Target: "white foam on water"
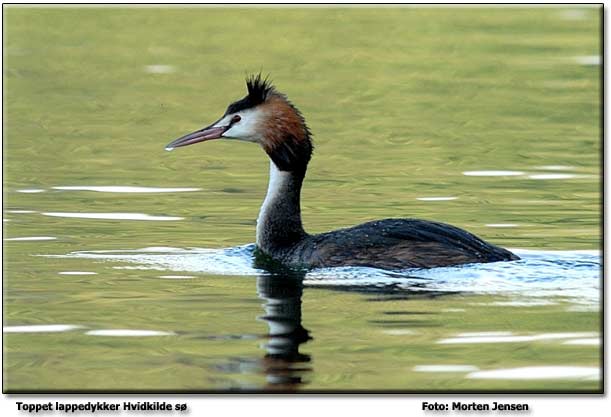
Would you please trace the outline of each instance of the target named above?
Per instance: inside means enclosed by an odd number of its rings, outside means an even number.
[[[127,186],[57,186],[52,188],[57,190],[76,191],[89,191],[115,193],[163,193],[186,192],[200,191],[202,188],[171,188],[149,187]]]
[[[580,338],[595,335],[597,333],[549,333],[530,335],[508,335],[486,336],[471,336],[467,337],[461,336],[450,338],[442,339],[436,342],[438,344],[462,344],[485,343],[506,343],[529,342],[551,340],[561,339]]]
[[[565,311],[574,312],[593,312],[598,311],[600,310],[600,306],[596,304],[592,304],[588,305],[571,305],[566,308]]]
[[[420,197],[415,199],[423,201],[446,201],[455,200],[459,197]]]
[[[494,224],[485,224],[486,227],[497,228],[511,228],[520,226],[518,224],[508,223],[496,223]]]
[[[173,253],[171,252],[180,253],[190,253],[189,249],[170,247],[146,247],[144,248],[128,250],[113,250],[87,251],[82,253],[96,253],[100,254],[117,253],[121,254],[130,253]]]
[[[601,65],[601,57],[598,55],[590,55],[588,56],[579,56],[573,57],[574,62],[575,62],[580,65],[587,66],[596,66]]]
[[[460,333],[456,336],[461,337],[478,337],[499,336],[508,336],[513,335],[513,332],[507,331],[491,331],[489,332],[470,332]]]
[[[469,365],[419,365],[412,368],[416,372],[445,373],[443,372],[450,373],[472,372],[480,370],[475,366]]]
[[[574,174],[556,173],[552,173],[548,174],[536,174],[530,175],[527,177],[531,179],[542,180],[547,180],[566,179],[577,178],[578,176]]]
[[[545,333],[538,335],[539,338],[544,339],[554,339],[575,338],[590,337],[594,337],[600,335],[596,332],[565,332],[563,333]]]
[[[467,375],[466,378],[471,379],[489,379],[512,380],[528,380],[551,379],[568,379],[591,380],[598,380],[600,377],[600,369],[596,367],[570,366],[536,366],[532,367],[526,367],[502,369],[477,371]]]
[[[556,253],[560,255],[564,258],[564,255],[568,255],[572,254],[579,255],[583,254],[584,255],[601,257],[601,251],[596,249],[588,249],[565,251],[561,251],[545,250],[547,251],[529,249],[509,248],[507,249],[510,250],[521,255],[529,256],[531,255],[536,256]]]
[[[524,175],[525,173],[521,171],[499,170],[484,170],[480,171],[467,171],[463,172],[463,175],[468,176],[515,176]]]
[[[82,271],[64,271],[57,273],[60,275],[97,275],[97,273],[96,272]]]
[[[156,64],[154,65],[148,65],[144,67],[144,71],[147,73],[154,74],[168,74],[176,72],[176,67],[169,65]]]
[[[111,220],[126,220],[149,221],[168,221],[183,220],[183,217],[161,216],[157,216],[139,213],[79,213],[57,212],[45,212],[40,214],[47,216],[70,218],[102,219]]]
[[[405,335],[414,335],[420,333],[416,331],[409,329],[390,329],[386,330],[383,330],[382,333],[390,335],[398,336]]]
[[[190,249],[176,248],[152,247],[130,250],[114,250],[80,251],[64,255],[41,255],[48,257],[75,258],[82,258],[132,263],[137,265],[129,266],[118,266],[112,267],[118,269],[161,270],[176,272],[189,272],[208,273],[218,275],[242,275],[257,276],[266,272],[253,267],[252,249],[254,245],[224,249],[206,249],[194,248]]]
[[[54,240],[58,239],[56,237],[44,236],[34,236],[30,237],[24,237],[6,238],[3,240],[8,241],[45,241]]]
[[[489,336],[485,337],[461,337],[441,339],[435,343],[440,344],[462,344],[485,343],[504,343],[523,342],[534,341],[538,339],[533,336]]]
[[[588,16],[589,14],[585,11],[587,10],[579,9],[567,9],[569,10],[564,10],[558,13],[558,16],[563,20],[576,21],[581,20],[585,20]]]
[[[518,261],[477,264],[427,269],[409,269],[402,271],[389,271],[366,267],[348,267],[313,269],[306,274],[304,284],[308,286],[335,288],[361,288],[369,290],[382,289],[393,291],[424,291],[469,293],[503,295],[506,299],[495,304],[515,307],[545,305],[554,302],[566,302],[581,306],[598,305],[600,296],[601,254],[596,250],[574,251],[540,251],[512,249],[522,259]],[[113,268],[167,271],[166,275],[189,275],[193,273],[202,274],[256,276],[269,273],[253,266],[255,244],[231,248],[221,249],[151,247],[131,250],[85,251],[72,252],[66,255],[41,255],[50,257],[81,258],[121,263]]]
[[[11,326],[3,326],[3,333],[47,333],[64,332],[77,329],[82,328],[82,326],[75,325],[57,324],[52,325],[33,325]]]
[[[43,189],[18,189],[17,192],[22,193],[41,193],[47,191]]]
[[[86,332],[85,335],[98,336],[121,337],[140,337],[163,336],[168,336],[173,335],[176,333],[164,331],[146,330],[120,329],[106,329],[102,330],[91,330]]]
[[[535,169],[542,170],[563,171],[568,171],[575,170],[575,167],[571,166],[557,165],[546,165],[544,166],[540,166],[533,168]]]
[[[602,343],[600,338],[585,338],[583,339],[578,339],[570,340],[563,342],[563,344],[568,345],[587,345],[598,346]]]
[[[195,276],[181,275],[161,275],[163,276],[159,276],[159,278],[168,279],[191,279],[196,278]]]
[[[555,305],[559,303],[547,300],[515,300],[513,301],[496,301],[488,303],[471,303],[474,305],[484,305],[505,306],[519,307],[540,306]]]
[[[36,213],[35,211],[29,210],[7,210],[4,212],[8,213],[19,214],[23,214]]]
[[[138,266],[114,266],[113,269],[122,270],[156,270],[163,271],[164,269],[165,268],[158,267]]]

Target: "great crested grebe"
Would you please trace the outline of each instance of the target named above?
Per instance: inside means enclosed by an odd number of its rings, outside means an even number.
[[[302,184],[313,149],[310,132],[300,111],[266,79],[262,79],[260,74],[246,79],[248,93],[246,97],[229,105],[224,115],[209,126],[179,138],[167,145],[166,150],[214,139],[226,138],[258,143],[270,158],[270,175],[267,193],[259,214],[256,229],[256,244],[260,252],[283,264],[304,267],[368,266],[385,269],[426,268],[475,263],[517,260],[517,256],[507,250],[488,243],[470,233],[456,227],[442,223],[415,219],[386,219],[369,222],[349,228],[313,235],[306,233],[302,225],[300,207],[300,196]]]

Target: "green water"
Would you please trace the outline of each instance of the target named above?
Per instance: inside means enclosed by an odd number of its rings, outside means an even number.
[[[166,153],[163,148],[169,141],[218,119],[229,102],[244,96],[244,75],[261,69],[302,110],[314,135],[316,148],[303,191],[303,218],[309,232],[319,232],[384,217],[416,217],[452,223],[497,244],[512,248],[571,251],[600,249],[600,66],[590,60],[600,54],[600,9],[284,8],[47,9],[4,7],[4,238],[52,237],[56,240],[4,241],[4,326],[69,324],[80,327],[65,332],[4,333],[4,390],[222,390],[226,389],[365,390],[596,390],[601,381],[575,378],[484,380],[466,378],[466,372],[420,372],[415,367],[425,365],[467,365],[484,370],[538,366],[599,367],[601,353],[596,345],[563,344],[567,338],[501,343],[442,344],[438,341],[466,332],[512,332],[516,335],[599,332],[599,311],[562,300],[507,305],[508,295],[463,293],[431,298],[313,288],[274,282],[258,293],[256,277],[145,269],[119,262],[40,256],[99,250],[130,250],[147,247],[222,248],[253,242],[256,216],[267,186],[268,160],[253,144],[217,141]],[[266,355],[270,322],[261,306],[272,292],[285,292],[285,306],[313,339],[295,341],[301,353],[293,362]],[[198,187],[192,192],[134,193],[58,190],[65,186]],[[183,218],[172,221],[73,218],[42,213],[136,213]],[[172,332],[166,336],[132,337],[91,336],[87,330],[134,329]],[[512,171],[512,175],[491,176],[467,175],[475,171]],[[169,274],[195,276],[188,279],[161,279]],[[71,271],[96,272],[92,275],[62,275]]]

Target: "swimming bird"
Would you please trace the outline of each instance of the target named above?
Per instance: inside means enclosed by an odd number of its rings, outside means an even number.
[[[257,220],[256,231],[256,244],[258,251],[280,264],[307,268],[350,266],[363,266],[394,270],[408,268],[430,268],[465,264],[517,260],[517,256],[507,250],[491,244],[460,228],[439,222],[415,219],[395,218],[372,221],[352,227],[320,234],[309,234],[303,229],[300,204],[301,189],[313,149],[312,136],[300,111],[266,79],[259,74],[246,78],[247,96],[230,104],[221,118],[204,128],[176,139],[166,146],[167,150],[215,139],[234,139],[259,144],[271,160],[268,189]]]

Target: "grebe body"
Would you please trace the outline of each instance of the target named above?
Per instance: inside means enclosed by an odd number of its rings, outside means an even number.
[[[265,255],[283,264],[309,268],[316,267],[365,266],[387,269],[426,268],[476,263],[518,260],[517,256],[507,250],[491,244],[462,229],[442,223],[416,219],[388,219],[373,221],[352,227],[325,233],[312,235],[305,232],[301,219],[300,198],[302,185],[313,150],[310,132],[300,111],[267,81],[257,75],[247,79],[248,96],[231,104],[223,116],[216,122],[207,127],[177,139],[166,146],[167,150],[213,139],[228,138],[258,143],[270,157],[270,177],[267,193],[257,220],[256,235],[257,248]]]

